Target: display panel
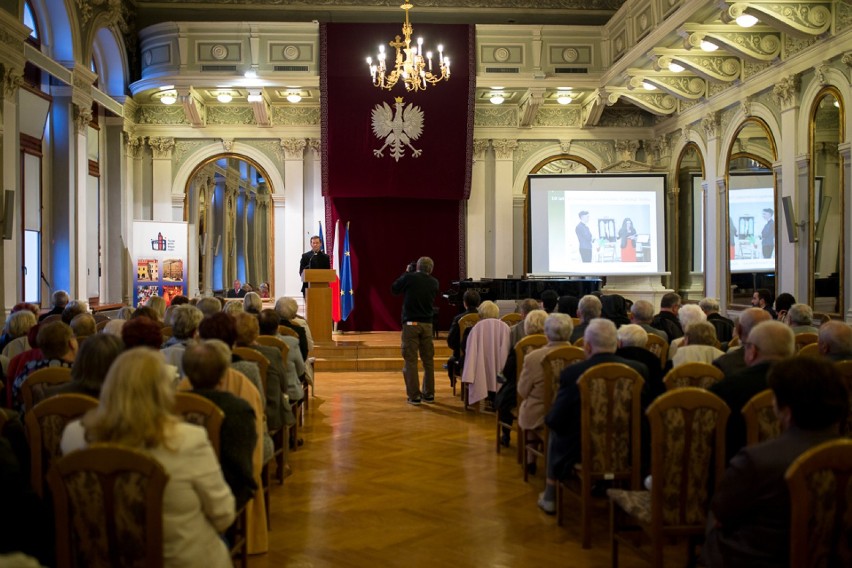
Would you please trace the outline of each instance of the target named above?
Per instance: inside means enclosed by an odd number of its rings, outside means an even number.
[[[774,192],[774,177],[771,173],[763,174],[739,174],[731,173],[729,180],[729,247],[730,269],[731,273],[756,272],[775,272],[775,244],[776,234]]]
[[[665,245],[663,240],[665,176],[656,174],[636,175],[579,174],[575,175],[529,175],[529,253],[531,273],[535,276],[656,274],[664,270]]]

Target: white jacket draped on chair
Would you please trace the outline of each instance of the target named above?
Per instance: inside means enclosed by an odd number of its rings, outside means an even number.
[[[469,384],[469,404],[473,404],[487,397],[488,392],[497,390],[497,374],[502,370],[508,355],[510,347],[510,327],[499,319],[485,319],[478,322],[471,330],[466,344],[465,361],[462,376],[462,381]]]

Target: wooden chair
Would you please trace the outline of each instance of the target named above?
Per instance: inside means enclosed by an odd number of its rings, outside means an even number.
[[[102,332],[103,330],[109,322],[111,320],[107,319],[96,323],[96,329],[98,332]]]
[[[71,381],[69,367],[45,367],[32,372],[21,385],[20,392],[25,412],[27,412],[43,399],[46,389],[51,386],[65,383]]]
[[[729,351],[732,347],[737,347],[741,345],[741,342],[739,337],[733,337],[728,343],[728,347]]]
[[[812,321],[814,326],[819,327],[824,323],[831,320],[831,318],[828,314],[814,311],[812,315]]]
[[[575,328],[581,324],[580,319],[577,317],[572,317],[572,321],[573,325]]]
[[[663,381],[667,391],[678,388],[689,387],[694,387],[707,389],[724,378],[724,373],[718,368],[708,363],[695,362],[684,364],[674,368],[669,371],[664,378]]]
[[[520,379],[521,372],[526,354],[547,344],[547,338],[542,334],[533,334],[522,338],[514,347],[516,358],[516,380]],[[511,430],[512,425],[501,421],[498,411],[496,422],[496,451],[499,455],[501,451],[501,440],[503,427]],[[518,398],[513,414],[517,417],[517,411],[520,401]],[[521,458],[520,445],[519,445],[518,457]],[[518,427],[518,441],[520,441],[520,431]]]
[[[824,566],[848,566],[852,555],[852,517],[849,513],[852,490],[852,440],[840,439],[821,444],[800,455],[787,470],[785,477],[789,491],[791,504],[790,545],[790,566],[801,567]]]
[[[555,349],[546,355],[542,363],[544,375],[544,393],[545,415],[549,412],[558,389],[559,383],[559,377],[563,369],[569,365],[580,361],[585,360],[585,353],[579,348],[572,346],[563,346]],[[519,443],[522,447],[522,462],[525,482],[528,481],[529,472],[526,466],[528,454],[541,458],[546,462],[546,454],[548,431],[545,425],[540,436],[531,430],[519,428],[521,434]]]
[[[774,404],[774,395],[772,389],[767,389],[752,397],[743,407],[741,411],[745,422],[746,429],[747,447],[780,436],[780,423],[775,413]]]
[[[25,416],[25,426],[30,448],[30,478],[32,487],[38,496],[43,496],[44,492],[46,475],[52,463],[61,456],[60,441],[66,425],[98,406],[99,401],[92,397],[79,394],[63,394],[48,398],[34,406]]]
[[[797,352],[807,345],[812,344],[816,344],[818,341],[818,334],[814,333],[802,333],[795,335],[795,347]]]
[[[289,336],[294,337],[298,339],[299,337],[298,333],[293,329],[288,326],[284,325],[279,325],[278,330],[278,334],[284,336]]]
[[[55,314],[48,316],[43,320],[40,323],[43,325],[57,321],[61,321],[61,314]]]
[[[657,335],[649,333],[646,345],[646,349],[650,351],[660,359],[661,364],[661,368],[665,368],[668,358],[669,343],[661,337]]]
[[[88,448],[73,452],[57,461],[47,477],[54,499],[57,567],[62,568],[77,566],[120,566],[130,568],[158,568],[163,566],[163,498],[168,476],[161,465],[153,458],[139,451],[115,444],[94,444]]]
[[[164,342],[169,339],[173,336],[173,328],[170,326],[165,326],[161,328],[161,332]]]
[[[591,525],[592,487],[595,482],[604,480],[627,483],[632,490],[639,490],[641,481],[641,439],[640,432],[641,410],[641,393],[645,381],[638,372],[626,365],[615,363],[596,365],[582,374],[578,381],[581,405],[581,463],[575,465],[574,471],[579,481],[578,495],[581,502],[582,530],[582,547],[588,549],[591,545]],[[557,524],[561,525],[563,517],[563,488],[568,486],[560,482],[557,486]]]
[[[186,422],[200,426],[206,429],[209,440],[217,456],[221,454],[220,431],[225,415],[219,407],[209,399],[190,392],[176,392],[174,412],[183,417]]]
[[[845,422],[846,423],[841,422],[840,433],[848,437],[852,435],[852,360],[835,362],[835,367],[838,369],[840,378],[844,383],[849,394],[850,412]]]
[[[269,432],[273,442],[274,450],[272,458],[276,460],[276,477],[279,484],[283,484],[284,478],[284,471],[287,447],[287,428],[283,427]],[[286,364],[289,354],[289,346],[282,339],[272,336],[267,336],[261,335],[256,340],[258,344],[276,347],[281,351],[282,359]],[[300,415],[303,426],[304,422],[304,416],[308,409],[308,384],[303,385],[303,400],[304,407]]]
[[[511,327],[519,323],[524,319],[521,314],[516,312],[512,312],[504,315],[499,319]]]
[[[574,341],[573,346],[577,347],[582,349],[584,346],[584,337],[581,337]]]
[[[708,485],[712,471],[716,485],[721,480],[725,466],[725,431],[730,410],[720,398],[705,390],[688,387],[667,392],[655,400],[646,412],[651,426],[651,463],[652,487],[650,491],[630,491],[610,488],[607,493],[610,498],[612,562],[614,568],[618,566],[618,547],[620,543],[630,546],[638,553],[650,560],[655,568],[663,567],[663,546],[670,538],[688,536],[690,541],[704,535],[710,492]],[[640,546],[637,536],[643,533],[650,537],[652,550],[650,554]],[[690,565],[694,565],[694,542],[689,542]]]
[[[811,343],[801,347],[795,354],[801,356],[820,357],[820,355],[818,343]]]
[[[479,315],[475,313],[464,315],[458,322],[459,328],[459,336],[462,347],[459,350],[463,360],[464,352],[464,342],[465,334],[469,328],[473,327],[480,319]],[[461,377],[461,375],[454,373],[452,383],[453,395],[456,396],[456,384]],[[465,399],[465,388],[463,384],[460,390],[461,390],[461,396],[464,401]]]

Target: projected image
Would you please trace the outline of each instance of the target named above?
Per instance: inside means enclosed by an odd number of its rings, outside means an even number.
[[[738,180],[734,177],[731,178],[731,189],[729,193],[729,252],[731,272],[744,272],[773,271],[775,267],[775,237],[776,233],[775,220],[774,194],[771,176],[748,176]],[[740,187],[743,185],[751,185],[751,187]]]
[[[570,274],[582,275],[651,274],[659,272],[664,250],[662,231],[664,177],[657,175],[594,175],[530,176],[530,253],[532,273],[538,275]]]

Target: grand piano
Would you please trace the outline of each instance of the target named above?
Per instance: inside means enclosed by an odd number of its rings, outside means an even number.
[[[505,279],[491,279],[452,281],[452,288],[443,294],[450,304],[458,306],[463,309],[462,295],[468,290],[472,289],[478,291],[482,300],[521,300],[527,298],[539,299],[543,291],[550,289],[555,290],[559,296],[569,295],[579,298],[601,288],[602,282],[600,278],[507,278]]]

